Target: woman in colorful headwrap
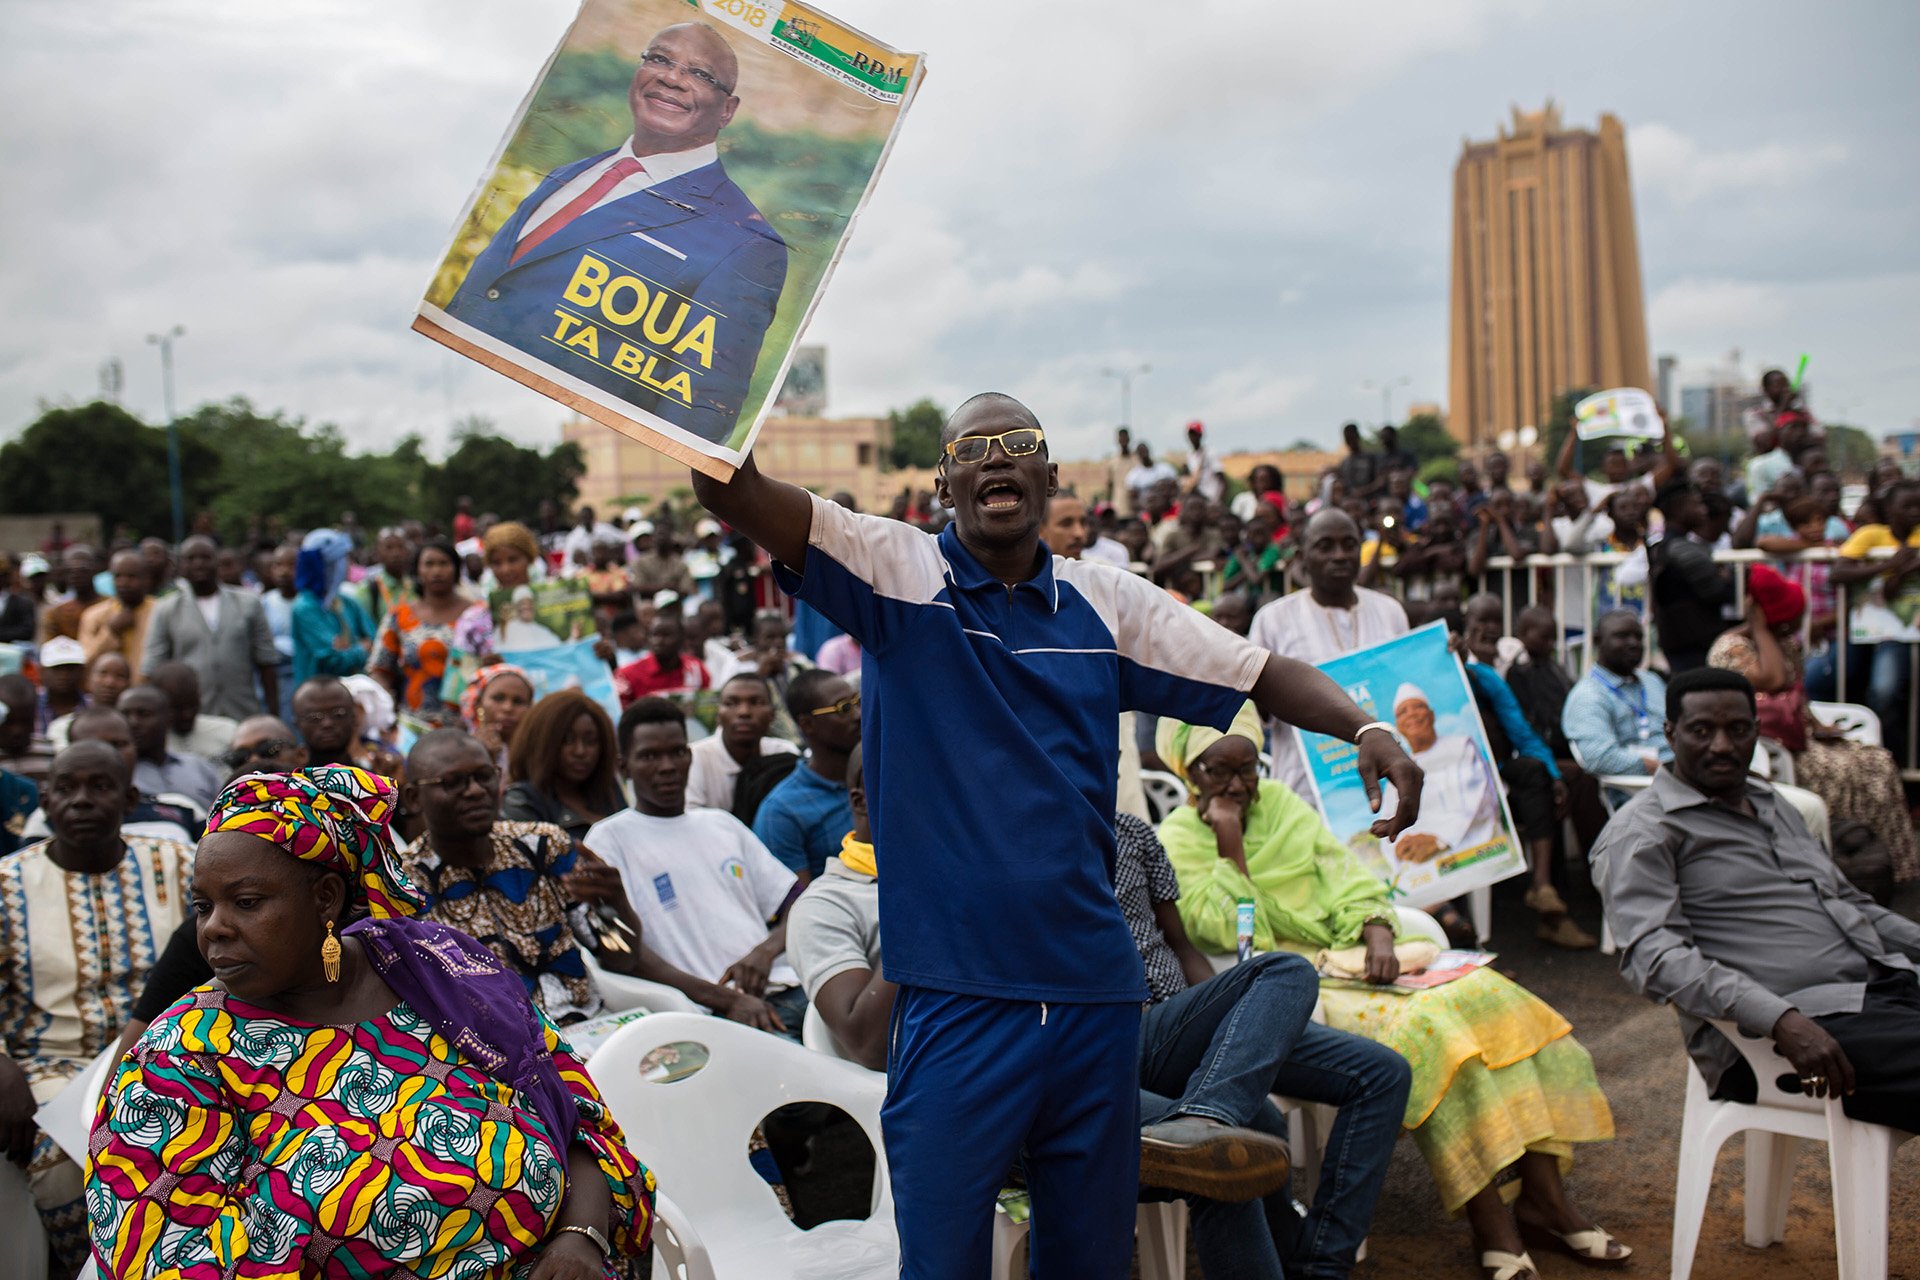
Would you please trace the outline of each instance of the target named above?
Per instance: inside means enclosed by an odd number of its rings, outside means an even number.
[[[529,585],[536,565],[541,562],[541,551],[535,535],[522,523],[508,521],[492,525],[482,539],[482,550],[485,562],[494,579],[494,589],[510,592]],[[464,611],[454,625],[455,644],[464,652],[484,658],[497,650],[495,619],[490,599],[484,598]]]
[[[375,629],[359,602],[339,590],[345,581],[352,542],[346,534],[330,529],[316,529],[306,536],[297,555],[295,570],[296,597],[291,613],[293,648],[292,678],[296,686],[318,674],[344,676],[364,670]]]
[[[233,783],[216,803],[194,865],[192,896],[201,947],[216,976],[158,1017],[118,1069],[94,1124],[87,1194],[94,1247],[106,1276],[200,1280],[433,1276],[453,1280],[594,1280],[619,1273],[648,1243],[654,1180],[635,1159],[580,1063],[528,1000],[521,979],[471,938],[412,916],[421,899],[399,868],[387,827],[395,796],[387,781],[350,767],[325,766],[293,774],[252,774]]]
[[[1427,991],[1378,992],[1342,985],[1322,987],[1322,1005],[1328,1025],[1385,1044],[1409,1060],[1414,1080],[1405,1118],[1448,1210],[1467,1216],[1489,1280],[1531,1280],[1538,1273],[1523,1247],[1527,1240],[1565,1251],[1585,1263],[1608,1266],[1623,1264],[1632,1251],[1592,1222],[1570,1199],[1561,1178],[1576,1143],[1611,1139],[1612,1118],[1588,1056],[1557,1011],[1487,967]],[[1157,728],[1157,753],[1192,791],[1192,803],[1171,813],[1158,830],[1180,884],[1179,912],[1191,939],[1204,949],[1230,953],[1237,943],[1236,901],[1253,899],[1255,949],[1328,952],[1326,968],[1343,969],[1374,984],[1392,983],[1411,948],[1395,949],[1395,916],[1384,885],[1329,831],[1317,812],[1282,783],[1259,778],[1261,724],[1250,703],[1226,733],[1163,719]],[[1502,1188],[1495,1183],[1510,1166],[1520,1175]]]
[[[480,669],[461,693],[461,713],[469,731],[477,737],[495,758],[497,768],[507,771],[511,744],[518,726],[536,699],[531,677],[520,667],[505,663],[497,663]]]
[[[1920,858],[1895,759],[1886,748],[1847,740],[1840,729],[1824,723],[1812,714],[1804,676],[1805,655],[1798,634],[1807,596],[1799,584],[1766,565],[1754,565],[1749,574],[1747,620],[1719,636],[1708,652],[1707,664],[1741,673],[1755,686],[1760,731],[1786,748],[1794,760],[1794,783],[1815,793],[1825,802],[1835,826],[1848,819],[1865,825],[1885,843],[1896,882],[1920,878]]]

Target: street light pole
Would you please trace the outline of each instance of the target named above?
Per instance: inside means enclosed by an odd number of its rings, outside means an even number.
[[[1405,386],[1410,384],[1410,377],[1404,375],[1397,378],[1383,380],[1379,382],[1367,381],[1362,385],[1369,390],[1378,387],[1382,396],[1382,425],[1393,425],[1390,403],[1393,390],[1396,386]]]
[[[1131,421],[1132,383],[1134,377],[1148,375],[1151,371],[1150,365],[1144,363],[1137,366],[1131,366],[1120,369],[1109,368],[1103,369],[1103,376],[1113,377],[1119,379],[1121,395],[1121,412],[1119,426],[1130,429],[1132,425]]]
[[[164,334],[149,334],[146,341],[160,348],[163,382],[163,406],[167,421],[168,470],[171,501],[173,540],[176,546],[185,538],[185,528],[180,455],[174,397],[173,360],[174,340],[185,335],[185,328],[177,324]]]

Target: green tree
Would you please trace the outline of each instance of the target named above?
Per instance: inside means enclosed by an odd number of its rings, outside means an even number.
[[[1423,476],[1426,465],[1436,460],[1457,458],[1458,443],[1437,415],[1429,414],[1418,414],[1411,417],[1399,428],[1398,439],[1400,446],[1412,452],[1419,463]]]
[[[1834,471],[1850,475],[1863,473],[1870,469],[1880,454],[1874,438],[1861,428],[1843,424],[1825,424],[1826,446],[1829,462]]]
[[[143,422],[115,404],[98,402],[49,410],[0,449],[0,509],[15,514],[88,512],[96,514],[109,534],[123,526],[139,534],[171,534],[171,516],[166,431]],[[216,490],[220,456],[183,430],[181,441],[183,496],[188,514],[203,506]]]
[[[587,469],[579,447],[568,441],[544,453],[493,433],[490,422],[475,418],[457,425],[455,446],[444,463],[424,476],[421,515],[444,525],[450,523],[458,497],[471,497],[474,513],[492,512],[506,518],[531,523],[537,521],[542,502],[551,502],[563,511],[571,508],[578,494],[578,482]]]
[[[940,437],[947,415],[931,399],[923,398],[903,410],[891,410],[888,415],[892,431],[891,464],[893,468],[926,467],[935,465],[940,457]]]
[[[1582,387],[1569,390],[1553,398],[1542,444],[1544,459],[1550,473],[1554,467],[1564,440],[1573,427],[1575,404],[1593,392],[1593,388]],[[1576,465],[1583,463],[1589,469],[1596,469],[1603,451],[1587,447],[1584,451],[1576,450]]]

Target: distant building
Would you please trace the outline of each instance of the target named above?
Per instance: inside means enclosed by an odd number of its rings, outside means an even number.
[[[1547,424],[1553,397],[1572,388],[1652,387],[1641,277],[1623,126],[1611,113],[1600,116],[1598,132],[1563,129],[1558,108],[1550,102],[1540,112],[1513,111],[1512,129],[1490,142],[1466,142],[1454,173],[1449,428],[1469,448],[1486,448],[1504,431]]]
[[[1671,414],[1672,404],[1674,372],[1678,362],[1676,357],[1669,355],[1661,355],[1657,361],[1657,385],[1656,394],[1658,403]]]
[[[864,510],[883,509],[898,485],[880,471],[880,463],[892,443],[891,423],[885,417],[843,419],[771,417],[764,423],[753,456],[769,474],[827,495],[843,490],[853,494]],[[579,484],[579,501],[602,511],[616,505],[617,500],[643,499],[651,504],[692,488],[688,466],[585,417],[575,417],[562,426],[563,439],[580,444],[587,468]]]
[[[1757,407],[1761,396],[1726,378],[1708,384],[1685,387],[1681,390],[1680,415],[1686,419],[1688,431],[1698,434],[1734,434],[1744,430],[1743,416],[1748,409]]]

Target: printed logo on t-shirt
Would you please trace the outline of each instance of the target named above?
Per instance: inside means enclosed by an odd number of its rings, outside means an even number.
[[[658,900],[663,908],[669,910],[678,909],[677,895],[669,873],[661,873],[654,878],[653,884]]]
[[[722,871],[737,880],[744,880],[745,871],[743,862],[736,858],[728,858],[722,864]]]

